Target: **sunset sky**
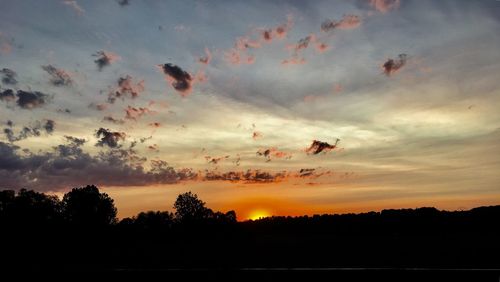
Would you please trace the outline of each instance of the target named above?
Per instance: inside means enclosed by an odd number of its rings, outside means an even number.
[[[132,216],[144,210],[171,210],[177,194],[190,190],[199,195],[212,210],[236,210],[239,220],[261,216],[351,212],[425,206],[454,210],[500,203],[500,1],[350,0],[340,1],[199,1],[121,0],[1,0],[0,11],[0,190],[25,188],[61,195],[73,187],[95,184],[115,199],[119,217]]]

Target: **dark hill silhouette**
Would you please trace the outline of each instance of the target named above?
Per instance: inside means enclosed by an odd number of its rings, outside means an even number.
[[[321,268],[402,268],[500,269],[500,206],[479,207],[466,211],[441,211],[431,207],[412,209],[387,210],[357,214],[323,215],[289,217],[275,216],[253,221],[237,222],[235,211],[223,212],[213,211],[205,206],[204,202],[190,192],[179,195],[173,206],[176,212],[160,211],[141,212],[136,216],[117,221],[114,200],[94,186],[73,189],[64,195],[63,199],[28,190],[0,190],[0,215],[1,269],[13,269],[34,270],[58,268],[69,269],[187,269],[191,268],[220,269],[304,267]]]

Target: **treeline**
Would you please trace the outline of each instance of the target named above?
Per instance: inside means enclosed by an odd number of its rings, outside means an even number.
[[[68,227],[99,228],[121,225],[127,226],[134,225],[141,226],[145,228],[171,227],[176,224],[188,225],[221,224],[230,224],[236,222],[236,213],[232,211],[224,213],[207,208],[202,200],[198,199],[197,195],[190,192],[179,194],[174,204],[175,213],[164,211],[153,211],[141,212],[137,216],[117,221],[117,209],[114,204],[114,200],[105,193],[101,193],[97,187],[93,185],[79,188],[75,188],[65,194],[61,200],[56,196],[46,194],[30,190],[22,189],[17,193],[13,190],[0,190],[0,224],[5,227],[9,226],[24,227],[46,227],[64,225]]]
[[[223,212],[214,211],[207,207],[203,201],[190,192],[180,194],[173,204],[174,212],[162,211],[142,212],[132,218],[116,219],[117,210],[112,199],[93,185],[74,189],[64,195],[62,199],[34,191],[20,190],[16,193],[11,190],[0,191],[0,269],[7,269],[111,269],[230,268],[265,267],[321,267],[472,268],[500,268],[500,206],[482,207],[464,211],[442,211],[429,207],[413,209],[387,210],[357,214],[300,216],[296,217],[269,217],[254,221],[237,222],[235,211]]]

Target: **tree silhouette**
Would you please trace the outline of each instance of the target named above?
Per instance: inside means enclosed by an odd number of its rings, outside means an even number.
[[[154,230],[161,229],[170,228],[173,223],[174,218],[173,214],[169,212],[153,211],[146,212],[142,212],[138,214],[136,218],[133,219],[135,225],[141,228],[145,229]]]
[[[5,190],[0,192],[0,221],[12,223],[18,225],[38,225],[56,221],[61,219],[61,204],[59,200],[56,196],[48,195],[30,190],[22,189],[17,193],[17,196],[13,190]]]
[[[89,186],[78,188],[74,188],[69,192],[64,195],[62,202],[64,217],[71,223],[82,226],[103,226],[116,223],[117,219],[116,220],[117,209],[115,208],[113,199],[109,197],[106,193],[100,193],[98,188],[93,185],[87,185]]]
[[[211,209],[205,207],[205,202],[199,199],[198,199],[197,195],[190,192],[188,192],[178,195],[178,196],[174,204],[174,209],[176,210],[175,215],[176,220],[183,223],[190,223],[202,221],[207,219],[211,217],[213,213]]]

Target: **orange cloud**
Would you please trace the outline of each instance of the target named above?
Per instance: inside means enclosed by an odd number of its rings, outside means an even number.
[[[290,159],[292,158],[292,154],[287,152],[281,151],[276,148],[272,147],[272,148],[263,149],[259,149],[256,153],[257,156],[262,156],[266,158],[266,162],[268,162],[275,158],[281,159],[282,158],[286,159]]]

